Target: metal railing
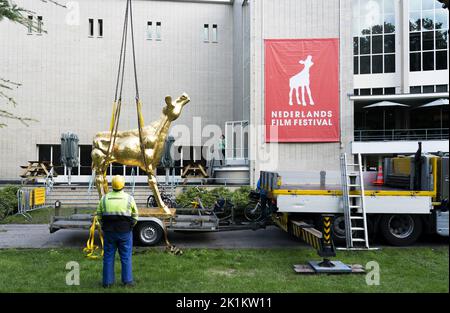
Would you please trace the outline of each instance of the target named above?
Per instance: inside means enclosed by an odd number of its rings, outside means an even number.
[[[397,129],[375,130],[355,130],[354,135],[354,141],[404,141],[427,140],[444,140],[449,139],[449,128],[428,128],[426,129]]]

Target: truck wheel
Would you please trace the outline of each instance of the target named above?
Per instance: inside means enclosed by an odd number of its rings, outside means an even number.
[[[344,215],[339,215],[341,216],[336,216],[333,220],[332,230],[333,232],[333,239],[335,243],[336,244],[341,245],[346,243],[346,239],[345,220]],[[322,226],[323,225],[319,226],[322,227]]]
[[[413,244],[419,237],[422,232],[422,222],[420,218],[415,215],[401,214],[395,215],[386,215],[381,218],[380,225],[380,230],[383,236],[389,244],[397,246],[405,246]]]
[[[136,236],[140,244],[144,245],[145,246],[150,246],[157,245],[161,240],[163,236],[163,231],[162,227],[155,222],[142,222],[137,225],[136,234]]]

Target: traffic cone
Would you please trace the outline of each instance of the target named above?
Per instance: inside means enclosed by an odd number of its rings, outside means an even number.
[[[372,182],[373,185],[378,186],[382,186],[384,184],[383,169],[382,163],[380,160],[378,167],[378,171],[377,175],[376,180]]]

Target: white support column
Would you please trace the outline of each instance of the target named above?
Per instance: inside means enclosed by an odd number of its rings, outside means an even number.
[[[410,93],[409,72],[409,64],[410,60],[409,49],[409,0],[405,0],[401,1],[396,1],[396,8],[399,13],[399,18],[400,20],[398,24],[400,27],[398,31],[396,31],[396,36],[401,37],[396,41],[400,43],[400,47],[399,52],[396,52],[396,62],[400,65],[401,81],[401,93]]]

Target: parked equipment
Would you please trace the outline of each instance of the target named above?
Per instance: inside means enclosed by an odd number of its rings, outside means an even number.
[[[342,165],[343,171],[341,185],[329,185],[321,188],[320,184],[314,185],[307,185],[299,183],[284,183],[281,175],[276,172],[261,172],[261,187],[267,192],[274,218],[283,222],[283,229],[292,233],[290,224],[297,219],[313,221],[317,222],[322,214],[334,214],[333,230],[336,240],[344,243],[347,239],[349,248],[355,247],[355,235],[360,238],[364,248],[369,248],[368,239],[379,232],[389,244],[401,246],[413,244],[423,232],[436,233],[442,236],[448,236],[448,154],[442,155],[421,154],[416,156],[407,157],[419,161],[421,166],[411,166],[409,181],[417,181],[418,173],[415,171],[420,170],[420,180],[419,189],[405,189],[398,187],[369,185],[373,178],[370,173],[360,171],[360,160],[354,165],[359,168],[353,176],[347,169],[351,164],[344,161]],[[383,159],[384,169],[395,163],[397,174],[401,166],[390,158]],[[357,219],[366,220],[366,225],[360,227],[352,222]],[[388,169],[385,176],[393,172]],[[407,170],[403,166],[402,173]]]

